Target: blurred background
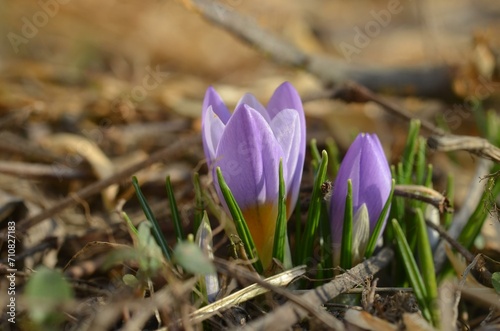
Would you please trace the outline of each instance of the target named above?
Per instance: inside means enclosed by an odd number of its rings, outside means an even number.
[[[395,117],[373,103],[347,103],[314,96],[328,88],[321,79],[307,71],[280,64],[251,45],[202,17],[188,1],[42,0],[38,1],[4,0],[0,2],[0,97],[1,131],[0,156],[3,160],[54,163],[61,162],[70,169],[92,170],[86,181],[53,182],[49,185],[1,175],[0,188],[10,194],[36,203],[31,207],[36,211],[90,182],[92,176],[102,177],[138,160],[143,160],[152,152],[199,130],[202,98],[207,87],[213,84],[231,109],[245,92],[251,92],[265,104],[275,88],[285,80],[292,82],[302,96],[310,101],[305,103],[309,138],[317,138],[321,145],[327,137],[334,137],[343,153],[359,131],[378,133],[391,164],[399,161],[409,123]],[[416,118],[427,119],[454,133],[474,135],[482,134],[471,105],[481,104],[481,110],[499,109],[500,6],[496,0],[469,1],[465,0],[417,1],[391,0],[353,1],[323,0],[302,1],[278,0],[267,1],[219,0],[221,15],[241,14],[250,17],[255,24],[288,41],[306,53],[331,57],[347,68],[367,66],[383,71],[406,67],[443,66],[449,69],[449,88],[453,95],[437,93],[432,99],[412,93],[411,87],[405,95],[393,94],[390,86],[380,91],[384,97],[409,111]],[[461,151],[450,157],[443,153],[429,153],[434,166],[437,191],[444,192],[446,174],[456,174],[456,206],[460,206],[466,197],[478,160]],[[171,174],[174,184],[188,183],[178,198],[191,197],[190,174],[203,158],[200,140],[189,158],[158,165],[151,171],[138,173],[144,183],[163,189],[165,174]],[[82,139],[94,142],[103,154],[83,153],[74,140],[56,138],[61,133],[70,133]],[[77,218],[72,213],[71,223],[82,225],[89,224],[80,209]],[[120,193],[125,198],[133,195],[132,190]],[[34,196],[33,192],[42,192],[44,197]]]

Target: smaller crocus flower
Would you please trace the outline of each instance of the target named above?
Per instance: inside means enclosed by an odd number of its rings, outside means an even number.
[[[330,215],[334,256],[334,261],[337,265],[339,261],[346,198],[347,192],[347,182],[350,178],[352,182],[353,218],[353,263],[358,262],[362,259],[370,236],[374,229],[381,212],[389,196],[391,188],[391,174],[388,163],[379,140],[375,134],[362,134],[358,135],[348,150],[341,164],[335,181],[330,203]]]
[[[227,212],[228,210],[221,193],[215,172],[216,167],[219,167],[244,216],[260,257],[264,266],[268,266],[271,260],[278,205],[279,179],[279,164],[282,159],[287,201],[287,212],[289,217],[293,210],[298,196],[305,155],[305,119],[300,97],[291,84],[286,82],[277,87],[266,108],[260,104],[252,94],[243,95],[232,115],[216,91],[211,87],[207,90],[203,104],[202,123],[202,138],[205,155],[209,166],[212,170],[215,187]]]

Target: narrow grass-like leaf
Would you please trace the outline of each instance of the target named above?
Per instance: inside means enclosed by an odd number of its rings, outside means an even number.
[[[448,174],[447,183],[446,193],[446,197],[447,197],[451,208],[454,208],[454,189],[455,191],[454,184],[454,177],[452,174]],[[449,228],[452,222],[454,213],[450,212],[446,212],[444,216],[444,225],[445,229]]]
[[[418,143],[415,168],[416,179],[416,183],[420,185],[424,185],[425,176],[426,164],[426,148],[427,144],[426,142],[426,138],[420,136],[419,138],[418,136]]]
[[[371,234],[365,253],[365,258],[370,258],[373,254],[376,247],[377,242],[383,226],[388,214],[389,214],[389,210],[391,206],[393,194],[394,193],[395,181],[396,180],[392,179],[391,184],[391,190],[388,198],[378,219],[372,234]]]
[[[333,277],[333,259],[332,252],[331,233],[330,220],[328,216],[328,212],[325,200],[323,200],[321,204],[321,209],[319,231],[320,257],[320,263],[318,264],[318,268],[323,268],[321,274],[321,278],[319,274],[317,278],[321,280],[318,285],[326,282]]]
[[[122,212],[122,216],[125,220],[127,224],[130,231],[131,237],[133,238],[138,235],[138,231],[131,220],[125,212]]]
[[[204,204],[203,193],[201,189],[199,174],[198,172],[195,172],[193,176],[193,183],[195,195],[195,200],[194,223],[194,230],[197,231],[201,224],[202,220],[204,216],[204,208],[205,208]]]
[[[169,205],[171,210],[172,218],[174,224],[174,228],[176,235],[177,242],[180,242],[185,239],[183,232],[182,223],[178,209],[176,200],[174,194],[170,179],[170,176],[166,176],[166,188],[167,194],[169,201]]]
[[[500,193],[500,179],[495,182],[493,178],[488,179],[487,189],[483,193],[479,203],[471,216],[464,227],[458,238],[458,240],[462,245],[468,249],[472,248],[474,241],[479,234],[484,223],[488,216],[489,211],[488,207],[491,203],[492,197],[497,197]],[[498,171],[500,167],[495,167]]]
[[[328,153],[329,157],[329,164],[330,174],[331,178],[335,178],[337,174],[340,167],[339,156],[339,152],[338,147],[333,138],[327,138],[326,141],[326,149]]]
[[[438,328],[440,324],[440,315],[437,303],[438,295],[438,291],[435,270],[431,246],[429,241],[427,229],[423,213],[421,209],[416,209],[417,236],[418,242],[417,246],[420,265],[421,274],[423,279],[423,283],[426,285],[427,295],[427,302],[431,313],[433,325]]]
[[[428,321],[432,321],[427,299],[428,295],[421,275],[418,269],[417,264],[402,230],[397,220],[393,219],[391,220],[398,249],[405,267],[406,273],[413,288],[415,296],[420,306],[422,312],[424,316]]]
[[[321,190],[321,186],[324,182],[326,178],[326,173],[328,162],[328,155],[326,151],[323,151],[320,163],[315,178],[307,218],[306,227],[304,230],[302,237],[302,248],[298,263],[301,264],[305,262],[309,256],[313,256],[313,244],[316,236],[321,210],[321,203],[323,198]]]
[[[219,166],[216,170],[219,184],[222,193],[232,217],[236,227],[238,235],[243,243],[245,248],[245,251],[249,260],[254,261],[253,265],[256,271],[260,274],[263,272],[263,267],[261,261],[258,257],[256,248],[254,242],[244,218],[241,210],[237,204],[231,191],[224,179],[221,171]]]
[[[273,257],[279,261],[284,262],[285,247],[286,243],[287,229],[286,225],[287,221],[286,204],[286,197],[285,184],[283,176],[283,165],[282,160],[280,160],[279,169],[279,192],[278,209],[278,213],[276,225],[273,248]]]
[[[499,295],[500,293],[500,272],[496,272],[492,274],[492,284],[495,290]]]
[[[420,120],[411,120],[410,126],[405,148],[403,154],[403,178],[404,184],[409,184],[411,178],[413,167],[415,160],[416,148],[420,126]]]
[[[302,219],[300,203],[297,203],[294,210],[293,216],[295,223],[295,230],[294,232],[295,244],[293,257],[294,265],[300,265],[299,261],[302,255],[303,246],[301,241],[302,235]]]
[[[426,177],[424,184],[427,187],[432,188],[433,186],[432,180],[433,172],[433,166],[432,164],[428,164],[427,168],[427,172]]]
[[[170,256],[168,244],[165,237],[162,232],[160,226],[150,208],[148,203],[141,190],[136,177],[134,176],[132,179],[132,183],[136,192],[136,194],[142,209],[145,215],[148,220],[152,225],[153,235],[156,241],[160,247],[166,259],[170,261]]]
[[[353,213],[352,190],[352,182],[350,178],[347,183],[347,194],[346,196],[345,207],[343,225],[342,233],[340,266],[346,270],[352,268],[352,256],[353,226]]]
[[[312,139],[310,143],[310,144],[311,153],[313,160],[315,160],[318,165],[321,161],[321,155],[318,149],[316,139]]]

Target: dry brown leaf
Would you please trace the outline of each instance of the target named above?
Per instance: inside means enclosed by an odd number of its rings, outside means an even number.
[[[435,331],[436,329],[431,326],[420,314],[416,313],[404,313],[403,316],[403,320],[405,327],[406,325],[406,330],[411,331]]]
[[[351,324],[365,330],[383,331],[398,330],[397,326],[379,318],[372,315],[367,312],[354,309],[348,309],[345,314],[345,320]]]
[[[75,154],[86,160],[92,167],[93,171],[99,179],[103,179],[109,177],[115,173],[115,167],[111,161],[95,143],[84,137],[67,133],[58,133],[60,134],[51,135],[40,141],[41,146],[59,153],[66,153],[66,159],[70,159]],[[118,190],[118,185],[115,184],[108,187],[102,193],[103,202],[108,210],[112,210],[114,207],[114,203]],[[77,164],[82,160],[76,160]]]

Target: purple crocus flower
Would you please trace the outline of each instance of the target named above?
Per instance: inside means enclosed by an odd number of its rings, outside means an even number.
[[[209,167],[212,171],[215,187],[226,210],[228,210],[221,193],[215,172],[216,167],[220,167],[223,175],[237,202],[242,211],[264,266],[270,265],[277,214],[279,182],[279,162],[283,160],[283,173],[287,195],[287,212],[289,216],[293,210],[298,196],[305,155],[305,119],[301,100],[297,92],[290,83],[285,82],[276,89],[267,106],[262,106],[253,95],[247,94],[242,97],[232,115],[216,91],[211,86],[207,90],[203,104],[202,123],[202,136],[204,151]]]
[[[335,181],[331,198],[330,213],[333,249],[335,263],[338,263],[341,245],[347,187],[347,182],[350,178],[352,182],[353,216],[353,259],[353,263],[362,259],[369,237],[373,231],[383,207],[389,196],[391,188],[391,173],[379,139],[375,134],[360,133],[356,138],[348,150],[342,162]]]

